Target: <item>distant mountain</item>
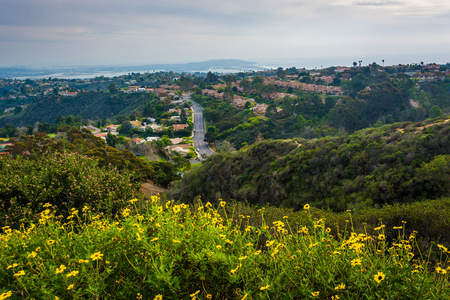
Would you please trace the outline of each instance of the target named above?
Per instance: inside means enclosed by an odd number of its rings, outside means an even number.
[[[104,76],[108,77],[117,76],[121,74],[136,72],[166,71],[181,72],[209,72],[207,71],[222,73],[256,70],[261,70],[264,68],[257,66],[256,62],[233,59],[219,59],[200,62],[183,63],[175,64],[159,64],[116,66],[85,66],[63,67],[32,68],[30,67],[8,67],[0,68],[0,78],[29,78],[33,79],[49,77],[61,78],[70,77],[81,77],[91,78],[97,76]]]

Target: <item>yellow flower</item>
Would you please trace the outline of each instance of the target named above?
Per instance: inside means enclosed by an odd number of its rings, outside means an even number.
[[[68,290],[69,290],[73,289],[74,285],[75,284],[72,284],[68,286],[67,289]]]
[[[361,265],[361,263],[362,259],[355,259],[351,261],[351,264],[352,266]]]
[[[141,294],[139,293],[137,293],[136,298],[137,299],[142,299],[143,298]]]
[[[312,296],[316,297],[319,296],[320,292],[321,291],[317,291],[315,292],[311,292]]]
[[[80,272],[78,271],[73,271],[66,275],[67,279],[69,277],[75,276]]]
[[[439,249],[440,248],[443,252],[448,252],[448,249],[444,246],[440,244],[437,245]]]
[[[334,300],[338,300],[341,298],[337,295],[334,296],[333,295],[331,299]]]
[[[51,207],[52,205],[49,203],[47,203],[43,205],[43,208]]]
[[[200,290],[196,291],[195,293],[191,294],[190,293],[190,297],[195,297],[199,292],[200,294]]]
[[[225,201],[220,201],[220,206],[223,207],[227,204],[226,203]]]
[[[89,257],[94,261],[99,259],[102,260],[103,254],[99,253],[101,252],[97,252],[93,254]]]
[[[66,268],[64,264],[63,266],[62,263],[59,268],[57,268],[55,272],[56,274],[63,273]]]
[[[404,228],[401,226],[394,226],[393,228],[394,230],[398,230]]]
[[[128,201],[131,203],[134,203],[138,201],[138,200],[139,199],[135,198]]]
[[[156,237],[152,239],[151,238],[151,242],[153,242],[158,240],[160,239]]]
[[[211,294],[207,294],[206,297],[208,299],[212,299],[212,295]]]
[[[15,276],[13,277],[19,277],[25,275],[25,272],[22,270],[17,273],[13,275]]]
[[[235,274],[237,271],[242,265],[243,264],[239,264],[236,268],[231,270],[230,272],[231,274]]]
[[[179,240],[173,239],[173,242],[176,243],[181,243]]]
[[[378,237],[378,239],[382,241],[385,240],[385,235],[383,234],[379,234]]]
[[[31,258],[33,258],[37,256],[37,253],[34,251],[33,251],[26,257]]]
[[[47,245],[51,245],[55,243],[55,241],[50,239],[50,240],[47,241]]]
[[[216,245],[216,247],[219,251],[222,247],[221,245]]]
[[[254,255],[259,255],[261,252],[261,250],[257,250],[259,251],[254,252]]]
[[[385,274],[381,272],[379,272],[375,275],[374,276],[374,280],[378,283],[379,283],[385,279]]]
[[[335,290],[338,290],[345,289],[345,284],[341,283],[341,284],[335,287]]]
[[[90,261],[88,260],[81,259],[78,261],[81,265],[83,263],[87,263]]]
[[[242,256],[244,257],[240,257],[239,260],[243,260],[247,259],[247,256]]]
[[[271,285],[268,285],[260,287],[260,290],[265,290],[269,288],[270,286]]]
[[[7,268],[7,269],[14,268],[19,265],[16,263],[12,264],[14,265],[9,265]]]
[[[303,208],[305,209],[303,210],[309,210],[310,209],[310,205],[309,204],[305,204]]]
[[[1,300],[11,297],[12,293],[13,292],[9,291],[8,292],[0,294],[0,300]]]
[[[266,246],[268,247],[272,246],[275,242],[276,241],[266,241]]]
[[[163,300],[163,296],[160,294],[159,294],[155,296],[154,299],[155,300]]]
[[[180,205],[175,205],[173,208],[174,213],[176,214],[181,211]]]

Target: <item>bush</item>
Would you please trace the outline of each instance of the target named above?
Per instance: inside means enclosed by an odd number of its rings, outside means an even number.
[[[86,205],[90,207],[97,213],[113,215],[124,206],[126,200],[136,195],[137,185],[131,182],[131,173],[124,172],[121,174],[115,169],[100,168],[96,160],[76,153],[53,153],[36,160],[27,159],[19,156],[15,159],[5,155],[0,157],[0,226],[7,226],[16,227],[20,219],[33,219],[37,211],[40,211],[45,203],[49,203],[55,207],[58,214],[68,215],[70,208],[81,209]]]
[[[96,215],[86,208],[81,211],[72,210],[68,219],[59,218],[50,206],[42,212],[37,223],[14,231],[6,227],[0,237],[3,248],[0,254],[0,293],[18,298],[54,299],[58,297],[62,299],[92,298],[103,299],[350,299],[448,299],[450,295],[449,283],[448,250],[444,245],[437,245],[441,258],[438,265],[431,266],[425,256],[413,259],[412,251],[416,245],[414,235],[403,235],[404,226],[400,226],[396,239],[391,244],[385,240],[385,228],[381,224],[373,235],[340,230],[334,238],[324,219],[314,219],[310,209],[305,209],[303,215],[310,225],[300,225],[294,229],[289,219],[282,218],[272,223],[265,222],[265,210],[260,209],[260,225],[249,225],[250,218],[242,214],[236,222],[228,216],[227,205],[224,201],[215,210],[210,203],[191,206],[160,201],[157,197],[152,197],[152,201],[145,204],[130,200],[130,206],[122,210],[117,220],[109,220]]]

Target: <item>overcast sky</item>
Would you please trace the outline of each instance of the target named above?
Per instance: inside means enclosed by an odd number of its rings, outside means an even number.
[[[399,63],[429,62],[445,63],[450,61],[450,0],[444,0],[220,0],[0,0],[0,66],[29,65],[34,66],[113,65],[193,62],[211,59],[233,58],[261,62],[280,62],[292,61],[292,65],[309,61],[320,62],[325,65],[334,64],[351,65],[353,61],[363,60],[363,64],[384,59],[387,65]]]

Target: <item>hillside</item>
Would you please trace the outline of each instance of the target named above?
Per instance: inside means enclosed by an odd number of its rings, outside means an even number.
[[[185,175],[183,179],[170,189],[168,196],[190,203],[199,194],[204,201],[218,202],[218,199],[244,201],[253,204],[269,204],[299,209],[306,203],[322,208],[337,211],[367,207],[379,207],[385,204],[412,202],[424,199],[433,199],[450,194],[450,140],[450,121],[442,119],[416,123],[408,122],[391,124],[378,128],[368,128],[344,137],[330,137],[312,140],[299,139],[289,140],[265,140],[254,145],[229,154],[221,153],[208,158],[202,166]]]
[[[37,121],[41,123],[46,122],[51,124],[55,122],[59,116],[64,116],[72,115],[94,120],[112,118],[117,115],[122,114],[128,115],[138,108],[142,108],[145,103],[152,99],[152,95],[140,93],[128,94],[112,94],[105,92],[84,92],[75,97],[54,96],[46,97],[31,104],[19,114],[7,116],[0,118],[0,126],[4,126],[7,124],[12,124],[16,126],[34,125]]]

